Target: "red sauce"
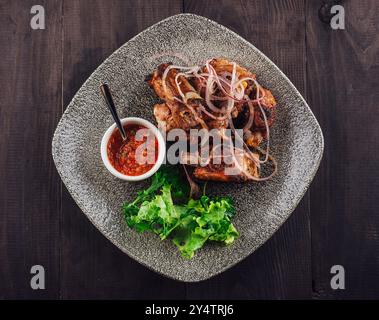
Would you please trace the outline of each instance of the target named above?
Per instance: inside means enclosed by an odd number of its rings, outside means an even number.
[[[158,142],[155,136],[150,130],[143,126],[134,124],[132,125],[125,125],[124,127],[126,135],[126,140],[124,141],[120,133],[117,129],[112,133],[107,145],[107,152],[108,158],[114,168],[121,173],[130,176],[136,176],[141,175],[149,171],[153,167],[157,160],[158,154]],[[146,129],[140,133],[142,133],[142,139],[136,139],[136,132],[141,129]],[[138,146],[142,146],[138,150]]]

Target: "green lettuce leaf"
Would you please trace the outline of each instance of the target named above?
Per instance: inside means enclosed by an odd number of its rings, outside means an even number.
[[[189,187],[180,178],[179,172],[174,167],[165,167],[158,171],[153,177],[151,186],[147,189],[138,193],[137,197],[132,203],[124,203],[123,210],[128,226],[139,232],[149,231],[155,233],[163,240],[170,237],[184,258],[191,259],[197,250],[201,248],[208,240],[220,242],[226,245],[233,243],[239,234],[230,219],[236,214],[231,198],[217,198],[211,199],[204,194],[199,200],[191,199],[184,202],[189,193]]]

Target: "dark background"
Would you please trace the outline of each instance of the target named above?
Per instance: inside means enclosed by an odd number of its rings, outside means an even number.
[[[318,12],[323,0],[216,0],[212,1],[192,0],[60,0],[31,1],[0,0],[0,263],[0,298],[49,298],[204,299],[273,299],[296,298],[311,299],[379,298],[379,108],[379,29],[378,25],[379,3],[375,0],[341,0],[346,12],[346,30],[333,30],[319,19]],[[325,139],[325,152],[319,171],[308,192],[290,218],[271,239],[252,255],[228,271],[207,281],[187,284],[164,278],[133,261],[103,237],[79,210],[59,178],[51,156],[52,135],[63,111],[81,85],[97,66],[116,49],[139,32],[164,18],[182,12],[190,12],[208,17],[230,28],[255,45],[279,66],[305,97],[321,125]],[[33,291],[30,287],[30,267],[36,264],[44,265],[46,272],[46,290]],[[344,265],[346,273],[346,289],[333,291],[330,287],[330,268],[337,264]],[[30,29],[30,8],[36,4],[44,5],[46,13],[46,30]]]

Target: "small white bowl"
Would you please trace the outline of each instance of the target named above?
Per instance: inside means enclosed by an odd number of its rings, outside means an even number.
[[[116,170],[112,165],[109,160],[107,152],[107,148],[108,142],[113,132],[118,129],[116,128],[116,124],[114,124],[108,128],[103,137],[101,143],[101,157],[104,164],[110,173],[119,178],[126,181],[140,181],[148,178],[154,174],[158,170],[162,164],[164,160],[166,151],[165,141],[160,131],[153,124],[146,120],[141,118],[133,117],[126,118],[120,119],[123,126],[129,124],[135,124],[143,126],[150,130],[156,136],[158,143],[158,155],[157,160],[153,167],[147,172],[141,175],[135,176],[129,176],[122,173]]]

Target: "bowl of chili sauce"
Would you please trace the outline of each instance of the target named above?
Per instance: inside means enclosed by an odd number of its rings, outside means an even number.
[[[121,123],[126,133],[126,139],[123,139],[115,124],[108,128],[103,137],[101,143],[101,156],[104,164],[110,173],[119,178],[128,181],[139,181],[147,178],[154,174],[163,163],[166,151],[164,138],[159,130],[151,123],[144,119],[131,117],[121,119]]]

